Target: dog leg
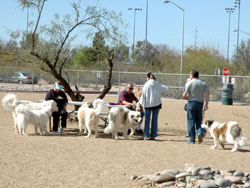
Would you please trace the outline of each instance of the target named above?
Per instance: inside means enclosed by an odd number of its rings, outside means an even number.
[[[118,131],[119,130],[115,129],[115,133],[114,133],[116,141],[117,140],[119,139],[118,135]]]
[[[50,135],[46,128],[46,125],[44,129],[43,128],[44,134],[45,136],[49,136]]]
[[[91,134],[90,122],[86,122],[85,120],[85,124],[86,128],[85,131],[87,128],[88,132],[87,136],[84,137],[89,138]]]
[[[82,119],[79,118],[78,122],[79,120],[79,130],[78,135],[80,136],[82,133]],[[85,130],[86,130],[85,128],[84,132],[85,134]]]
[[[128,127],[125,123],[124,128],[123,135],[125,140],[126,139],[127,141],[128,137],[128,134],[127,136],[128,131]],[[132,132],[132,131],[131,130],[131,132]]]
[[[211,147],[211,149],[216,149],[218,144],[218,138],[214,137],[214,146]]]
[[[134,128],[130,128],[131,131],[130,136],[134,135]]]
[[[96,125],[94,125],[95,129],[95,138],[99,137],[98,136],[98,123],[97,122],[93,123]]]
[[[19,131],[18,126],[16,118],[16,114],[13,110],[12,112],[13,118],[14,119],[14,123],[15,133],[20,133],[20,129]]]
[[[239,142],[235,141],[233,142],[234,146],[231,151],[232,152],[234,152],[238,150],[238,143]]]
[[[22,131],[22,135],[27,135],[26,131],[27,125],[23,125]]]

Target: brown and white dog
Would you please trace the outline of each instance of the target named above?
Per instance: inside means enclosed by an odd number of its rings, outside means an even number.
[[[78,110],[78,114],[79,128],[79,135],[81,135],[82,131],[82,126],[85,125],[84,135],[88,130],[88,133],[86,137],[90,137],[91,133],[91,126],[94,127],[95,131],[95,137],[99,136],[98,135],[98,124],[99,120],[98,116],[102,111],[104,107],[104,101],[100,99],[95,99],[93,103],[93,108],[90,108],[91,103],[89,102],[87,102],[81,106]]]
[[[203,128],[204,128],[208,129],[214,141],[214,145],[210,148],[215,150],[218,144],[219,143],[222,147],[224,150],[224,145],[225,141],[229,143],[234,145],[234,146],[231,151],[234,152],[238,150],[239,146],[245,146],[247,143],[247,138],[241,135],[242,130],[238,123],[236,122],[230,121],[226,123],[221,123],[211,120],[209,120],[207,121],[200,126]]]
[[[112,133],[112,138],[118,139],[118,132],[120,128],[123,128],[123,135],[126,140],[128,138],[127,134],[128,130],[128,128],[131,128],[131,134],[129,135],[133,135],[134,134],[134,130],[137,124],[142,122],[142,120],[141,113],[138,111],[133,111],[126,108],[120,107],[112,107],[109,112],[108,118],[109,120],[109,126],[104,129],[104,133],[107,134]]]

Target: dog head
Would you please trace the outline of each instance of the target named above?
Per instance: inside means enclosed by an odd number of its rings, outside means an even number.
[[[101,99],[98,98],[94,100],[93,104],[93,108],[98,108],[96,107],[100,104],[104,104],[104,101]]]
[[[206,121],[204,122],[206,123],[202,123],[201,127],[207,129],[209,129],[214,122],[214,120],[208,120]]]
[[[134,111],[130,110],[128,114],[128,117],[131,123],[131,124],[136,125],[142,123],[142,119],[141,114],[139,111]]]
[[[58,111],[58,107],[56,102],[53,100],[49,100],[48,103],[48,107],[50,108],[51,112],[55,112]]]

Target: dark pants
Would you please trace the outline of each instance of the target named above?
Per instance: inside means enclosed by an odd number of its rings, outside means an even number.
[[[52,113],[53,119],[53,131],[58,131],[58,126],[60,118],[61,116],[61,126],[62,128],[66,128],[67,119],[68,113],[66,110],[63,109],[58,112],[54,112]]]
[[[202,118],[203,102],[202,102],[191,101],[187,103],[187,107],[186,108],[187,112],[188,126],[188,132],[190,139],[191,142],[195,142],[195,130],[197,131],[197,135],[203,135],[203,131],[201,127],[202,122]]]

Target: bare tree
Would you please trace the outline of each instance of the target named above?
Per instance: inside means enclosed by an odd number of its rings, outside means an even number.
[[[111,45],[114,45],[123,37],[117,29],[123,25],[122,21],[117,13],[98,7],[98,3],[92,6],[86,4],[86,8],[82,10],[81,4],[81,0],[72,3],[71,6],[73,9],[74,14],[74,19],[72,20],[70,15],[64,15],[62,19],[57,13],[51,22],[52,23],[40,26],[43,11],[47,0],[17,0],[23,9],[27,7],[35,9],[37,13],[37,17],[34,22],[34,26],[32,30],[32,44],[29,53],[41,62],[40,68],[45,71],[50,71],[51,73],[56,79],[61,81],[64,87],[65,91],[73,101],[81,101],[85,98],[78,92],[75,94],[71,88],[66,74],[63,76],[63,71],[68,61],[70,53],[70,43],[76,38],[77,34],[73,35],[75,31],[82,26],[86,26],[90,29],[87,33],[89,37],[96,33],[95,31],[102,32],[104,37],[109,40]],[[111,83],[113,64],[114,50],[102,52],[103,56],[107,60],[109,73],[108,75],[108,79],[104,87],[103,92],[97,98],[104,98],[111,88]],[[41,33],[46,33],[46,38],[41,37]],[[75,86],[77,91],[79,89]]]

